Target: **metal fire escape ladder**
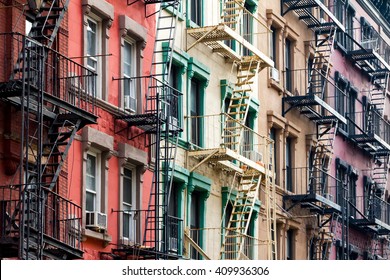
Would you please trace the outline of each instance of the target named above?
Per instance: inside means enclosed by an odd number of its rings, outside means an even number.
[[[372,82],[372,87],[369,93],[369,100],[370,106],[371,106],[377,110],[380,114],[382,116],[384,115],[386,102],[386,98],[389,88],[389,78],[390,72],[386,72],[384,73],[381,72],[377,74],[373,73],[371,78]],[[368,116],[369,118],[368,122],[372,120],[372,116]]]
[[[221,259],[239,260],[240,259],[249,259],[245,254],[244,246],[246,241],[247,233],[250,223],[256,198],[258,198],[259,190],[262,178],[262,174],[259,173],[252,169],[247,169],[241,176],[237,190],[237,195],[234,202],[231,215],[227,227],[226,226],[223,242],[221,248],[220,255]]]
[[[227,109],[227,113],[228,117],[226,118],[222,134],[223,141],[226,147],[234,151],[238,152],[241,142],[244,128],[252,95],[252,85],[258,72],[260,65],[260,61],[253,57],[247,57],[241,61],[238,66],[238,72],[234,90],[230,99],[229,106]]]
[[[61,23],[65,15],[70,0],[43,0],[39,9],[39,13],[35,18],[29,36],[37,41],[42,43],[50,48],[54,42],[59,29]]]
[[[175,161],[178,142],[179,129],[173,121],[171,114],[171,99],[172,91],[168,86],[168,80],[171,69],[178,13],[180,1],[171,1],[175,12],[173,14],[165,11],[165,6],[160,5],[158,16],[156,37],[152,61],[151,75],[146,100],[146,115],[152,115],[156,117],[155,132],[151,135],[152,147],[151,145],[155,160],[155,166],[148,207],[146,218],[143,245],[150,250],[155,259],[162,258],[168,258],[169,249],[168,234],[169,221],[168,220],[168,207],[175,166]]]
[[[53,189],[70,145],[71,141],[66,142],[67,146],[62,159],[57,162],[53,161],[54,148],[64,144],[65,138],[59,139],[50,144],[44,143],[45,135],[49,127],[44,119],[44,111],[48,112],[44,104],[45,74],[45,65],[47,57],[46,51],[53,43],[69,2],[69,1],[42,1],[39,12],[36,17],[29,35],[33,40],[23,37],[22,47],[9,81],[22,81],[22,92],[20,99],[22,118],[22,137],[21,145],[24,155],[21,161],[22,168],[20,172],[24,172],[24,184],[21,190],[20,199],[11,217],[12,222],[19,223],[20,238],[19,245],[19,258],[24,259],[42,259],[44,255],[44,235],[43,230],[45,222],[45,195],[42,187]],[[55,173],[49,175],[48,170],[58,167]],[[45,154],[46,149],[51,150],[50,154]],[[8,96],[12,99],[14,94]]]

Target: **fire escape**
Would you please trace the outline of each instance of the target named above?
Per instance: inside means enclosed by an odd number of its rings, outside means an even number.
[[[116,133],[126,130],[129,140],[139,137],[145,138],[145,143],[150,149],[150,157],[154,162],[153,181],[151,186],[148,210],[141,210],[145,217],[144,232],[142,240],[133,246],[124,246],[112,250],[115,259],[125,259],[130,256],[142,259],[176,259],[180,257],[176,246],[179,241],[178,231],[181,224],[175,218],[168,215],[168,210],[173,177],[172,174],[175,167],[175,160],[179,134],[182,130],[174,115],[181,93],[176,89],[171,87],[169,83],[174,45],[177,20],[181,0],[170,0],[166,1],[158,0],[144,0],[145,10],[145,16],[149,17],[157,14],[157,20],[156,35],[151,67],[151,76],[133,77],[129,79],[140,79],[147,84],[145,112],[133,114],[129,113],[117,118],[117,127],[125,124],[125,128],[120,128]],[[156,12],[146,16],[146,7],[152,4],[157,4]],[[128,1],[128,5],[132,5],[140,0]],[[142,132],[133,134],[135,128]]]
[[[301,21],[305,23],[314,33],[314,39],[312,43],[314,54],[311,64],[303,73],[286,73],[293,75],[303,75],[308,76],[306,86],[299,94],[292,92],[283,98],[283,115],[287,114],[291,109],[296,109],[316,125],[316,138],[310,150],[308,173],[302,175],[307,178],[307,192],[298,194],[284,196],[284,201],[288,203],[287,211],[298,205],[318,214],[318,231],[310,240],[313,258],[326,259],[329,254],[329,248],[333,241],[333,235],[334,224],[343,209],[330,198],[331,184],[336,181],[329,174],[333,152],[333,146],[336,135],[338,124],[346,124],[346,118],[340,114],[330,105],[326,95],[326,90],[329,79],[331,57],[334,50],[335,37],[338,31],[344,33],[345,29],[332,12],[332,6],[326,6],[321,0],[283,0],[283,15],[294,11]],[[347,205],[347,197],[345,193],[342,205]],[[346,229],[345,219],[341,219],[342,227]],[[341,184],[342,189],[346,188],[346,184]],[[296,84],[291,86],[295,88]]]
[[[95,74],[51,48],[67,9],[69,1],[42,1],[28,36],[17,33],[0,34],[4,53],[4,73],[0,85],[0,96],[3,101],[10,105],[13,116],[9,116],[10,121],[20,122],[19,141],[20,155],[19,164],[11,182],[1,188],[0,197],[1,210],[0,237],[1,257],[17,257],[21,259],[71,259],[82,258],[83,253],[81,245],[81,207],[62,196],[64,192],[59,183],[62,169],[77,131],[86,125],[96,123],[97,118],[94,114],[94,86]]]
[[[187,48],[187,52],[197,44],[203,43],[236,67],[236,76],[229,104],[224,113],[216,116],[195,116],[191,122],[203,122],[205,127],[211,125],[211,120],[218,117],[221,121],[222,135],[213,137],[205,135],[206,139],[219,139],[209,147],[207,142],[205,147],[195,147],[188,152],[188,156],[200,160],[191,170],[192,171],[206,163],[211,164],[220,169],[235,174],[231,189],[237,192],[228,221],[223,230],[222,244],[220,254],[220,259],[249,259],[246,240],[255,202],[259,197],[260,190],[263,189],[267,198],[266,206],[267,223],[269,235],[266,244],[269,259],[276,258],[276,240],[275,231],[271,230],[276,228],[275,188],[270,176],[271,172],[267,164],[263,162],[262,155],[268,160],[267,150],[270,144],[268,139],[257,134],[250,130],[245,124],[248,116],[249,106],[255,92],[254,87],[259,72],[265,68],[274,66],[272,60],[252,44],[247,34],[243,34],[244,21],[251,21],[258,26],[263,25],[256,17],[254,13],[249,12],[245,7],[245,0],[238,1],[222,1],[222,11],[218,25],[187,28],[187,34],[196,40]],[[249,134],[258,141],[258,147],[264,147],[261,156],[252,150],[254,145],[245,143],[244,137]],[[233,48],[234,44],[242,47],[241,51]],[[190,236],[186,236],[190,243],[194,243]],[[225,207],[224,217],[228,214]]]
[[[348,56],[362,72],[366,74],[370,81],[370,88],[363,99],[361,112],[357,112],[348,116],[348,121],[350,128],[349,137],[372,158],[371,169],[364,177],[365,196],[361,197],[357,197],[354,203],[351,224],[360,229],[382,236],[390,234],[390,221],[389,204],[382,199],[388,182],[388,173],[390,153],[390,138],[388,132],[390,129],[390,123],[384,117],[386,103],[388,102],[386,97],[389,91],[389,82],[390,68],[389,61],[385,58],[388,52],[390,52],[390,47],[376,30],[361,20],[356,30],[359,32],[350,32],[349,40],[353,43],[348,51]]]

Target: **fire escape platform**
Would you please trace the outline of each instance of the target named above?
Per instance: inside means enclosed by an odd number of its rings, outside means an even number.
[[[88,111],[73,105],[69,103],[64,100],[46,92],[43,92],[44,101],[59,108],[63,111],[74,115],[83,120],[83,125],[92,124],[97,124],[97,116]],[[20,96],[22,92],[22,81],[18,80],[19,81],[13,81],[14,85],[12,91],[10,92],[4,88],[0,93],[0,97],[7,101],[16,106],[21,106],[22,102]],[[43,112],[44,116],[51,119],[55,119],[58,114],[51,111],[46,107],[43,107]],[[33,110],[37,110],[37,106],[34,101],[30,101],[29,107]],[[32,96],[36,96],[36,92],[32,90]],[[27,104],[25,100],[24,105],[27,108]]]
[[[45,245],[47,248],[44,249],[43,254],[49,257],[51,257],[55,259],[64,259],[68,260],[77,259],[81,259],[83,256],[83,251],[68,245],[54,238],[49,236],[50,235],[43,234],[43,238]]]
[[[249,159],[228,148],[218,148],[214,149],[207,149],[192,151],[188,151],[188,156],[198,158],[203,162],[207,162],[216,163],[229,170],[241,173],[244,173],[245,169],[240,166],[245,166],[251,169],[255,172],[262,174],[266,174],[266,169],[264,165],[260,164]],[[239,166],[233,163],[234,161],[238,161],[242,164]],[[271,171],[268,171],[268,175],[271,176]]]
[[[293,108],[301,108],[301,113],[307,116],[311,120],[316,122],[323,121],[321,122],[336,120],[344,124],[348,124],[346,118],[339,113],[327,103],[318,96],[313,94],[301,96],[288,96],[283,98],[284,102],[285,102],[291,106],[287,111],[283,111],[285,115],[288,111]],[[330,116],[324,116],[320,114],[309,106],[319,106],[321,107],[330,113]]]
[[[361,146],[367,147],[366,150],[370,152],[375,154],[380,153],[389,154],[390,152],[390,144],[388,143],[384,140],[378,135],[374,133],[361,133],[363,134],[354,135],[350,135],[351,138],[357,143]],[[377,145],[365,145],[368,143],[373,143]]]
[[[367,49],[361,48],[361,49],[349,51],[348,55],[352,60],[356,62],[357,66],[368,73],[372,74],[379,73],[383,73],[390,72],[390,64],[377,52],[373,49]],[[373,60],[375,60],[379,61],[382,68],[377,69],[369,62]]]
[[[319,26],[323,24],[318,21],[310,11],[311,8],[318,8],[322,10],[329,18],[331,23],[344,33],[345,31],[345,27],[327,7],[323,4],[321,0],[284,0],[283,3],[288,7],[286,11],[283,12],[283,15],[287,13],[292,10],[296,12],[300,18],[302,20],[311,28],[316,29],[315,26]]]
[[[341,213],[341,206],[325,197],[318,194],[309,192],[308,194],[284,195],[283,198],[284,200],[288,200],[292,202],[293,203],[298,203],[304,208],[310,208],[314,211],[321,213],[327,212],[328,213],[337,212]]]
[[[120,116],[115,119],[125,121],[127,125],[127,127],[137,127],[145,132],[145,134],[155,134],[157,131],[158,122],[161,126],[167,122],[163,119],[158,117],[159,116],[155,113],[145,113],[143,114],[130,115],[128,114],[121,116]],[[183,131],[181,127],[171,124],[169,124],[169,132],[181,132]]]
[[[219,53],[226,58],[236,61],[241,61],[243,57],[227,46],[223,41],[226,40],[233,40],[239,43],[246,48],[255,56],[262,62],[260,69],[267,67],[273,67],[274,63],[271,58],[270,58],[232,29],[223,23],[218,24],[220,25],[210,26],[205,27],[191,28],[187,29],[187,34],[191,36],[196,39],[196,42],[189,47],[188,50],[198,43],[203,43],[210,47],[213,51]]]
[[[371,232],[375,233],[379,235],[386,235],[390,234],[390,225],[376,218],[359,219],[355,219],[351,218],[350,223],[354,226],[365,230]]]

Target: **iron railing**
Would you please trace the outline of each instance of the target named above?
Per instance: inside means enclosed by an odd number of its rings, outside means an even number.
[[[266,248],[263,247],[268,244],[266,241],[253,236],[232,231],[228,233],[231,237],[227,237],[226,243],[234,243],[232,244],[226,245],[225,251],[227,251],[221,255],[220,253],[222,244],[226,230],[225,228],[190,228],[189,233],[190,237],[194,240],[208,257],[213,260],[224,259],[238,259],[236,258],[254,260],[259,259],[259,253]],[[190,244],[184,245],[189,247],[189,257],[192,259],[201,259],[201,254],[195,247]],[[243,243],[243,249],[239,257],[238,254],[240,243]]]
[[[321,196],[333,202],[338,203],[338,191],[341,187],[341,182],[336,178],[324,171],[317,168],[313,167],[311,172],[309,167],[296,167],[288,170],[284,168],[284,185],[286,189],[290,189],[294,193],[298,195],[303,194],[316,194]]]
[[[371,111],[356,112],[348,113],[346,114],[348,122],[349,132],[352,135],[361,135],[365,134],[372,135],[376,135],[380,137],[385,143],[390,143],[390,123],[385,119],[383,117],[381,113],[375,110],[369,110]]]
[[[3,57],[0,61],[0,66],[2,70],[0,74],[0,95],[8,96],[13,91],[17,91],[22,92],[23,82],[29,88],[31,93],[41,90],[47,95],[63,101],[77,108],[95,115],[96,79],[97,74],[86,67],[74,61],[54,50],[45,46],[29,37],[19,33],[0,33],[0,39]],[[55,110],[56,106],[47,102],[45,104],[47,109]]]
[[[227,148],[236,152],[240,155],[261,165],[268,164],[272,164],[272,162],[267,162],[270,160],[271,150],[273,146],[273,141],[269,138],[259,134],[252,129],[242,124],[225,113],[220,113],[220,114],[197,116],[187,116],[188,126],[190,128],[189,137],[192,149],[195,150],[203,150],[214,149],[222,147]],[[226,122],[226,120],[230,120],[230,122]]]
[[[377,219],[382,222],[390,226],[390,204],[379,197],[374,195],[375,196],[360,196],[352,198],[352,203],[355,202],[354,204],[357,210],[352,213],[353,218],[358,220],[367,218],[371,221]]]
[[[42,188],[42,196],[38,195],[35,189],[28,189],[21,185],[14,186],[0,186],[0,204],[1,208],[0,219],[0,238],[11,237],[20,237],[20,233],[23,227],[22,221],[24,221],[24,225],[30,228],[35,229],[47,236],[71,247],[78,250],[82,250],[81,236],[82,232],[81,223],[82,212],[81,207],[69,200],[49,190]],[[38,208],[43,210],[41,228],[37,228],[39,217]],[[39,200],[44,204],[41,208],[39,205]]]

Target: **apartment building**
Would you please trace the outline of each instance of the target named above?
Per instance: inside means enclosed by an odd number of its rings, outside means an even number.
[[[3,1],[4,25],[2,51],[5,56],[0,92],[2,97],[2,177],[0,226],[1,258],[44,259],[259,259],[281,260],[288,259],[388,259],[390,252],[390,208],[388,178],[389,139],[388,98],[390,39],[389,5],[385,1],[337,0],[234,0],[192,1],[129,0],[123,1],[95,0],[71,1]],[[7,122],[11,113],[15,121]]]
[[[131,138],[141,132],[127,126],[123,118],[143,109],[145,81],[134,78],[149,75],[155,34],[155,17],[149,16],[155,9],[140,2],[131,6],[125,1],[0,1],[1,29],[1,104],[2,108],[1,135],[1,258],[38,259],[105,259],[104,253],[135,242],[140,238],[141,224],[134,225],[136,210],[146,207],[153,173],[148,169],[148,153],[146,137]]]

